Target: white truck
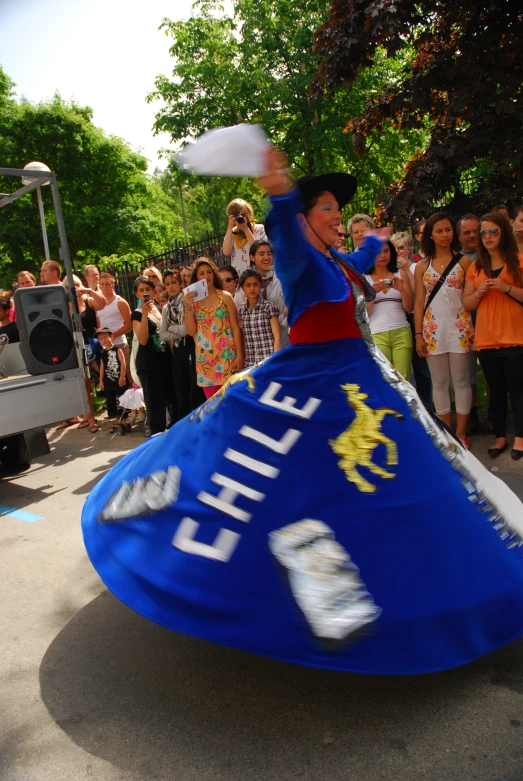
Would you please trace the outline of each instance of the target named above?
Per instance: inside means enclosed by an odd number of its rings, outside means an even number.
[[[88,374],[80,319],[75,298],[70,291],[74,291],[71,266],[55,173],[48,171],[31,170],[32,181],[11,193],[0,195],[0,208],[47,183],[51,188],[60,242],[59,255],[68,279],[68,297],[72,314],[65,312],[64,322],[68,322],[71,335],[71,349],[77,357],[70,358],[65,369],[49,365],[49,370],[29,371],[23,355],[36,348],[20,327],[22,343],[2,344],[0,339],[0,460],[6,468],[15,468],[29,463],[31,459],[49,452],[49,448],[44,427],[89,411],[86,387]],[[22,177],[27,181],[28,171],[21,169],[0,168],[0,177]],[[17,291],[15,299],[34,292],[36,288],[26,288]]]

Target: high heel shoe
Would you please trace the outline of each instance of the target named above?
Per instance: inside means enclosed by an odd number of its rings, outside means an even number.
[[[508,447],[508,446],[507,442],[501,447],[492,447],[487,450],[488,455],[492,458],[496,458],[500,456]],[[523,457],[523,451],[515,451],[517,452],[521,452],[521,453]]]

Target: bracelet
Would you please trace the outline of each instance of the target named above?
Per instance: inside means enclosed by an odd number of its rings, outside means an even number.
[[[508,290],[504,293],[507,295],[509,295],[512,288],[512,285],[510,285]]]
[[[420,335],[424,336],[423,335],[423,332],[415,332],[415,336]]]

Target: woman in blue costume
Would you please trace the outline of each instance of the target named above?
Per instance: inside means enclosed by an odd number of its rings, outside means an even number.
[[[283,660],[326,668],[364,673],[406,674],[436,671],[464,664],[523,634],[523,507],[513,493],[428,416],[413,389],[376,350],[367,326],[364,299],[372,294],[359,275],[372,267],[382,239],[371,235],[353,255],[339,255],[333,250],[342,209],[355,191],[355,180],[347,175],[333,174],[301,180],[298,188],[289,184],[282,155],[271,149],[262,183],[273,202],[268,224],[288,311],[291,345],[258,366],[234,376],[219,393],[164,434],[154,437],[122,459],[93,490],[84,507],[83,530],[88,554],[109,590],[140,614],[173,630]]]

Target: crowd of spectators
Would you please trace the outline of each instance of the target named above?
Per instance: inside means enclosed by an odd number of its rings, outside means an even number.
[[[422,401],[448,425],[468,448],[470,434],[477,429],[477,366],[479,361],[488,385],[489,419],[495,439],[489,453],[494,459],[507,448],[507,415],[509,398],[515,422],[515,437],[511,453],[515,460],[523,456],[523,205],[508,219],[504,205],[483,216],[464,214],[455,225],[449,215],[441,211],[413,225],[411,232],[396,232],[386,244],[366,278],[377,294],[367,308],[372,339],[396,369],[415,384]],[[135,305],[125,299],[117,290],[115,277],[90,265],[84,269],[84,282],[75,275],[74,284],[89,364],[107,401],[107,419],[114,421],[118,396],[134,385],[143,389],[149,434],[161,432],[215,394],[233,373],[262,361],[290,343],[282,287],[275,273],[271,246],[263,225],[255,221],[251,204],[237,198],[227,206],[228,226],[222,249],[227,262],[219,267],[209,257],[199,257],[189,264],[161,271],[153,265],[144,268],[134,283]],[[340,223],[335,250],[343,254],[358,249],[375,222],[368,214],[353,214],[346,227]],[[11,291],[4,291],[0,300],[0,334],[10,341],[19,340]],[[62,422],[61,427],[73,425],[99,431],[93,403],[94,379],[87,382],[91,412],[83,418]],[[55,260],[42,263],[39,284],[59,284],[63,270]],[[18,288],[37,285],[34,275],[22,270],[15,281]],[[192,286],[205,279],[207,295],[200,299]]]

